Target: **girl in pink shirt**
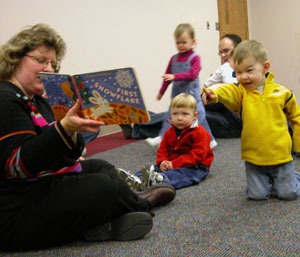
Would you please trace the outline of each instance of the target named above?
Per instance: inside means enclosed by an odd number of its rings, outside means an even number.
[[[157,96],[157,100],[160,100],[167,89],[168,85],[173,82],[171,97],[172,98],[181,93],[186,93],[192,95],[197,100],[198,123],[204,127],[209,133],[211,137],[210,145],[213,149],[217,144],[212,134],[206,119],[205,109],[200,95],[201,93],[200,84],[198,76],[201,69],[200,58],[193,50],[193,46],[195,42],[195,34],[191,24],[179,24],[174,33],[176,45],[178,50],[177,54],[171,57],[166,72],[162,77],[163,79],[163,83]],[[152,138],[147,138],[145,142],[154,147],[158,147],[162,139],[164,134],[171,126],[168,121],[170,118],[170,112],[168,112],[163,122],[163,124],[158,137]]]

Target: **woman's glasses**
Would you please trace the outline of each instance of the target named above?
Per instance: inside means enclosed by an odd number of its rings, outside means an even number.
[[[48,60],[47,60],[44,58],[40,58],[30,55],[25,55],[30,58],[35,62],[38,64],[46,67],[50,62],[52,69],[56,72],[58,72],[60,68],[60,64],[55,63],[57,62],[52,62]]]
[[[233,49],[226,48],[224,49],[219,51],[218,54],[220,56],[223,54],[227,54]]]

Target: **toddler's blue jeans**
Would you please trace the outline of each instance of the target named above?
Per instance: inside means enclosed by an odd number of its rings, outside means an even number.
[[[288,200],[293,200],[300,196],[300,173],[295,171],[293,161],[281,164],[269,166],[260,166],[247,162],[245,162],[247,184],[247,188],[246,193],[248,198],[255,200],[264,200],[270,198],[271,196],[275,196],[281,199]]]

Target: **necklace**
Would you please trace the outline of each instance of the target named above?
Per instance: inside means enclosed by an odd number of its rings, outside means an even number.
[[[7,81],[13,84],[19,88],[23,93],[23,94],[27,96],[29,100],[31,100],[34,104],[35,102],[34,95],[32,98],[28,97],[28,96],[25,92],[23,88],[19,82],[17,82],[19,81],[13,78],[9,78],[11,79],[7,79]]]

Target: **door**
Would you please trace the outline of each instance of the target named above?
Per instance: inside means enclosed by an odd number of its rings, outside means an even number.
[[[228,33],[232,34],[236,34],[240,36],[244,40],[249,38],[248,19],[247,0],[218,0],[218,9],[219,25],[219,29],[220,37]]]

